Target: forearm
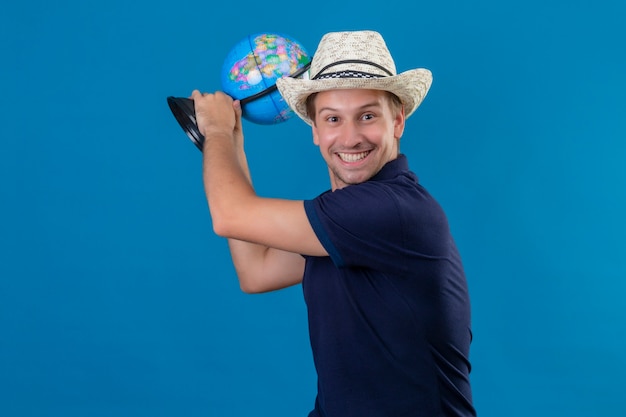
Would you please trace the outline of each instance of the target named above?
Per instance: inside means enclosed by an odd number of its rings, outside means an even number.
[[[217,234],[228,237],[227,232],[229,223],[236,221],[238,216],[245,216],[245,208],[249,199],[256,197],[251,181],[250,175],[243,147],[238,145],[233,138],[219,137],[206,138],[203,153],[203,177],[207,199],[213,223],[213,227]]]
[[[229,238],[228,242],[233,262],[238,278],[241,290],[247,293],[262,293],[277,290],[301,283],[304,271],[305,258],[295,253],[280,250],[261,245]]]
[[[232,260],[239,282],[241,290],[247,293],[253,293],[264,292],[260,288],[259,278],[263,263],[264,257],[269,249],[265,246],[235,239],[228,239],[228,243]]]

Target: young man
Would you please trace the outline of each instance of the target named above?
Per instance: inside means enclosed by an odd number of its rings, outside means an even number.
[[[193,93],[199,131],[206,137],[203,150],[205,188],[215,233],[228,238],[232,257],[243,292],[270,291],[302,283],[308,311],[310,338],[318,379],[318,394],[310,417],[474,416],[469,375],[469,348],[471,339],[469,298],[462,265],[443,210],[421,185],[398,148],[406,120],[420,104],[431,85],[431,73],[423,68],[396,74],[396,67],[381,35],[373,31],[329,33],[322,38],[311,64],[311,79],[281,78],[276,85],[289,105],[312,129],[313,138],[328,166],[331,189],[312,200],[301,201],[261,198],[255,194],[245,158],[240,103],[219,92],[212,94]]]

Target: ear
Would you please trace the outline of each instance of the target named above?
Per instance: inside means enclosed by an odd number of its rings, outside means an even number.
[[[402,106],[402,107],[399,111],[398,110],[394,119],[394,136],[396,139],[400,139],[402,137],[405,126],[405,113],[404,106]]]

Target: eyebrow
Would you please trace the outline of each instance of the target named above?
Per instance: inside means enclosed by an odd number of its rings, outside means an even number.
[[[357,110],[362,110],[373,107],[382,107],[382,105],[377,101],[373,101],[358,107]],[[330,107],[331,106],[327,106],[320,108],[317,112],[317,113],[321,113],[321,112],[326,110],[329,111],[338,111],[338,109]]]

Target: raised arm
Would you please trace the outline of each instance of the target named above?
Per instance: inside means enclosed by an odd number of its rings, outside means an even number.
[[[300,283],[304,269],[304,258],[300,255],[326,256],[327,254],[310,226],[302,201],[261,198],[254,192],[244,152],[240,105],[224,93],[204,94],[194,91],[192,97],[195,102],[196,115],[200,131],[205,137],[203,152],[203,175],[206,193],[215,233],[229,239],[229,245],[242,290],[249,292],[265,292]]]

